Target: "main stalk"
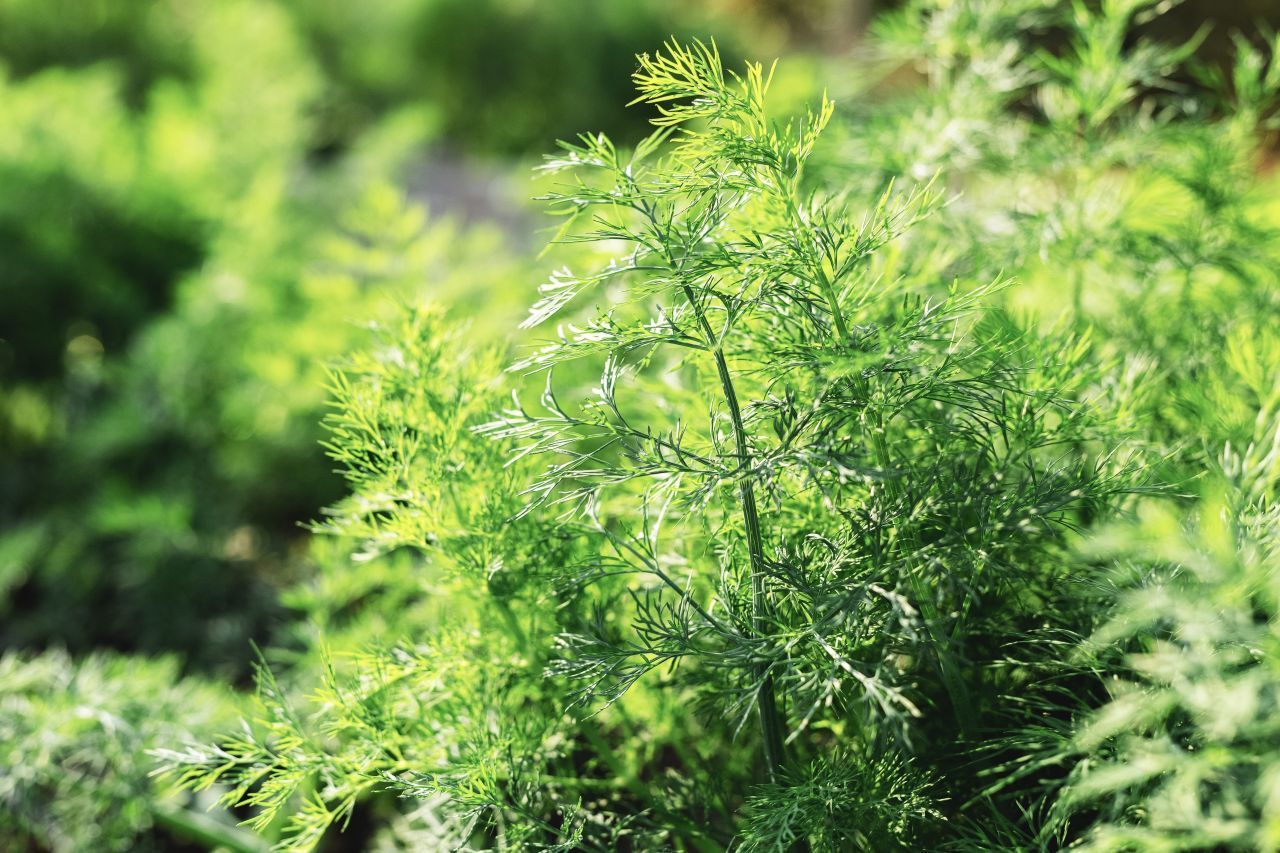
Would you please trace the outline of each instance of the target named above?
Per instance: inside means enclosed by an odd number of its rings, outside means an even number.
[[[757,636],[765,636],[769,629],[768,609],[764,586],[765,564],[763,541],[753,483],[749,474],[739,476],[739,492],[749,557],[752,587],[752,631]],[[756,674],[760,681],[757,700],[768,777],[771,782],[776,782],[787,765],[782,722],[773,681],[766,662],[756,666]],[[742,470],[749,470],[751,460],[744,423],[736,391],[724,352],[691,287],[685,285],[684,292],[702,327],[709,347],[715,360],[724,398],[730,415],[739,465]]]

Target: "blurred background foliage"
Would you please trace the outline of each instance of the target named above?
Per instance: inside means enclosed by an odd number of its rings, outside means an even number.
[[[191,665],[208,669],[240,661],[247,637],[266,638],[279,615],[276,592],[290,577],[301,549],[299,525],[339,493],[317,443],[325,362],[348,350],[384,307],[430,286],[464,308],[521,279],[512,272],[534,240],[479,223],[461,232],[457,220],[500,207],[520,217],[518,170],[438,155],[453,177],[441,191],[456,217],[430,217],[392,188],[433,172],[430,152],[439,147],[493,157],[531,151],[587,125],[638,135],[646,117],[624,110],[632,55],[676,30],[707,24],[662,4],[403,3],[125,2],[6,2],[0,8],[4,192],[0,205],[0,435],[4,442],[0,589],[4,590],[2,641],[11,646],[180,650]],[[466,195],[471,171],[498,188],[478,201]],[[517,311],[515,294],[497,302]]]
[[[175,741],[175,732],[222,730],[240,700],[216,684],[246,685],[253,641],[304,673],[321,670],[318,633],[353,650],[432,622],[431,603],[402,554],[354,567],[340,544],[314,542],[302,526],[344,493],[320,444],[328,365],[367,342],[370,329],[425,295],[468,321],[476,338],[501,339],[530,300],[546,225],[530,208],[532,157],[580,131],[603,130],[625,145],[644,134],[649,116],[630,102],[634,57],[671,37],[715,37],[728,63],[789,53],[777,96],[811,98],[825,85],[852,101],[838,142],[822,155],[844,184],[878,192],[885,176],[963,167],[971,198],[1018,197],[1007,182],[1041,178],[1043,242],[1016,256],[982,255],[989,269],[1021,269],[1028,284],[1011,297],[1019,310],[1064,308],[1063,265],[1081,276],[1124,257],[1138,281],[1156,265],[1133,248],[1180,239],[1206,249],[1188,264],[1210,324],[1150,325],[1124,294],[1085,291],[1082,303],[1109,341],[1138,342],[1148,361],[1129,366],[1161,384],[1126,403],[1162,425],[1172,459],[1207,458],[1253,437],[1258,364],[1275,363],[1248,318],[1274,295],[1250,290],[1203,258],[1239,254],[1250,224],[1280,216],[1250,196],[1224,230],[1217,200],[1239,198],[1256,172],[1211,138],[1162,150],[1225,160],[1211,171],[1234,189],[1190,183],[1206,171],[1173,157],[1153,163],[1146,138],[1110,139],[1111,153],[1066,176],[1055,170],[1074,149],[1040,145],[1038,164],[1021,156],[1035,123],[1003,124],[1000,117],[1031,112],[1018,81],[987,99],[952,99],[987,110],[959,117],[941,107],[956,89],[923,89],[927,70],[872,76],[845,58],[862,43],[873,4],[832,0],[366,0],[0,0],[0,496],[0,764],[31,768],[29,776],[0,775],[0,836],[23,838],[38,850],[163,848],[202,832],[149,803],[143,749]],[[1198,51],[1211,64],[1232,54],[1231,27],[1280,16],[1270,0],[1224,4],[1190,0],[1151,25],[1153,35],[1178,42],[1217,19]],[[939,222],[973,241],[992,242],[990,208],[965,201]],[[957,29],[922,49],[958,67],[982,51]],[[84,785],[123,807],[111,823],[87,818]],[[1064,32],[1028,30],[1024,49],[1060,47]],[[1246,377],[1210,386],[1187,379],[1208,373]],[[146,709],[116,687],[157,697]],[[1204,437],[1197,448],[1172,447],[1188,434]],[[1081,188],[1059,205],[1053,187]],[[888,24],[878,61],[895,42]],[[953,274],[960,257],[937,262]]]

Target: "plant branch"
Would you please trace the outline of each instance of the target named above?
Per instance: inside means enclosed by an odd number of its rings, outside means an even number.
[[[768,629],[767,605],[763,583],[765,564],[762,537],[753,483],[749,475],[739,477],[739,492],[751,568],[752,596],[752,630],[758,636],[764,636]],[[682,288],[707,337],[707,344],[715,359],[724,397],[732,421],[736,451],[741,469],[749,470],[750,453],[746,439],[746,432],[736,391],[723,349],[691,287],[686,284]],[[756,674],[761,679],[757,699],[768,774],[770,782],[777,782],[779,776],[787,767],[782,721],[768,664],[759,663]]]

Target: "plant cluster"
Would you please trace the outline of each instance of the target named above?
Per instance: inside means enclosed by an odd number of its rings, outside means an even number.
[[[965,222],[971,211],[952,212],[942,180],[903,178],[868,197],[807,171],[834,112],[830,103],[786,120],[770,113],[766,69],[726,72],[714,47],[673,44],[639,62],[639,100],[659,109],[656,133],[628,153],[602,135],[586,135],[547,162],[550,205],[567,216],[560,237],[578,257],[603,259],[586,274],[564,267],[550,278],[524,325],[534,329],[567,314],[551,340],[516,358],[503,378],[488,355],[462,352],[430,310],[412,312],[399,336],[338,372],[330,448],[355,488],[322,527],[355,538],[365,558],[412,548],[433,593],[456,603],[420,643],[335,665],[310,713],[288,711],[275,680],[264,676],[263,727],[249,735],[165,756],[176,779],[196,789],[223,784],[226,803],[263,806],[261,823],[303,801],[283,842],[305,848],[377,786],[417,797],[454,846],[674,849],[891,849],[966,843],[974,814],[1014,823],[998,792],[963,800],[949,791],[982,791],[988,774],[1008,760],[1001,737],[1024,713],[1057,656],[1091,629],[1097,607],[1069,550],[1075,533],[1143,490],[1144,440],[1121,415],[1116,368],[1077,321],[1049,330],[1007,310],[1011,284],[934,240],[936,222]],[[502,685],[487,697],[470,684]],[[492,636],[482,655],[468,644]],[[1054,709],[1069,728],[1073,709]],[[459,685],[437,696],[429,685]]]
[[[7,654],[0,659],[0,761],[6,770],[0,780],[0,831],[9,849],[85,850],[164,850],[157,826],[179,827],[182,835],[245,853],[263,849],[255,838],[156,797],[148,776],[152,765],[145,752],[184,737],[207,736],[234,723],[238,705],[229,689],[220,685],[180,679],[176,660],[100,655],[74,661],[65,653],[49,652],[38,655]]]
[[[271,572],[294,616],[258,657],[256,702],[236,728],[205,683],[151,662],[28,656],[0,663],[0,745],[27,774],[0,782],[0,822],[51,848],[142,843],[164,825],[181,837],[230,847],[521,850],[1278,850],[1276,496],[1280,483],[1280,219],[1265,166],[1280,92],[1280,41],[1260,29],[1235,36],[1225,65],[1200,58],[1209,31],[1157,39],[1168,3],[915,0],[882,19],[861,62],[827,69],[840,100],[793,110],[766,66],[727,67],[714,43],[674,41],[637,59],[635,104],[654,131],[633,146],[594,132],[562,145],[538,173],[543,202],[560,217],[553,266],[518,331],[493,298],[524,275],[508,239],[428,221],[388,190],[342,205],[333,198],[397,158],[397,132],[353,151],[320,180],[284,180],[309,131],[300,117],[266,167],[202,207],[217,224],[169,317],[136,336],[136,371],[113,377],[81,342],[70,356],[77,380],[119,395],[99,409],[87,458],[139,466],[161,437],[199,450],[190,480],[163,474],[141,501],[128,487],[94,489],[59,521],[44,516],[0,541],[0,581],[29,592],[37,562],[178,566],[201,554]],[[63,451],[63,420],[35,389],[0,401],[0,430],[22,437],[31,468]],[[258,525],[304,517],[320,499],[307,578],[289,582],[291,536]],[[396,78],[359,51],[322,60],[372,92]],[[347,490],[307,464],[327,376],[323,443]],[[120,805],[98,836],[75,824],[97,797]],[[123,428],[126,407],[159,413],[151,439]],[[216,800],[246,821],[241,833],[192,809]],[[306,36],[321,44],[343,14],[325,6]],[[102,538],[52,548],[84,516]],[[217,484],[216,499],[182,501],[193,483]],[[161,784],[189,791],[164,797],[141,775],[156,763]],[[161,697],[150,717],[119,688]],[[364,22],[373,29],[401,19],[390,5]],[[211,721],[181,711],[184,701],[220,709]],[[192,639],[255,632],[201,627]]]

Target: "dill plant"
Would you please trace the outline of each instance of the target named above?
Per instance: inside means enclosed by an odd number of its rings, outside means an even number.
[[[354,490],[320,527],[354,541],[359,557],[376,562],[407,548],[419,554],[424,581],[444,602],[437,623],[401,645],[333,660],[305,706],[263,668],[259,719],[233,738],[161,753],[170,776],[189,789],[219,788],[224,803],[257,808],[250,825],[265,831],[285,819],[281,845],[305,849],[388,789],[422,800],[405,832],[456,848],[643,849],[893,849],[942,844],[958,802],[945,791],[973,774],[965,750],[1027,673],[1000,664],[1005,642],[1031,629],[1052,629],[1071,568],[1060,549],[1073,527],[1102,512],[1131,484],[1132,463],[1107,449],[1112,433],[1086,395],[1097,376],[1084,340],[1067,331],[1034,335],[991,303],[1006,281],[939,276],[933,246],[912,241],[944,199],[928,180],[864,196],[811,181],[806,169],[834,112],[832,103],[784,120],[769,112],[765,68],[726,72],[713,46],[672,44],[639,62],[637,100],[659,109],[656,133],[627,153],[600,135],[585,135],[548,161],[550,205],[568,216],[561,237],[578,258],[610,257],[587,273],[555,272],[524,323],[532,329],[561,316],[557,335],[500,372],[497,351],[475,346],[438,312],[414,308],[382,344],[335,374],[330,446]]]
[[[930,185],[884,195],[861,213],[849,196],[804,186],[803,169],[831,107],[781,126],[766,115],[764,69],[727,79],[713,50],[672,46],[666,56],[641,59],[640,98],[662,108],[655,145],[680,126],[671,150],[655,156],[647,144],[627,158],[602,138],[587,137],[546,168],[584,176],[548,199],[591,225],[570,239],[619,242],[629,250],[594,276],[555,276],[527,322],[536,325],[588,288],[618,285],[607,307],[516,367],[548,373],[541,411],[511,410],[488,430],[521,443],[523,452],[559,457],[529,491],[534,500],[585,521],[610,542],[627,572],[652,577],[650,590],[627,589],[635,610],[629,637],[607,615],[560,641],[570,656],[551,671],[582,681],[581,701],[609,702],[657,667],[688,664],[742,727],[756,714],[771,794],[784,801],[830,765],[810,762],[811,725],[833,713],[860,748],[844,757],[845,778],[880,776],[870,759],[881,747],[941,733],[933,746],[976,733],[989,683],[980,660],[1060,576],[1035,564],[1084,506],[1096,511],[1125,480],[1125,462],[1070,452],[1094,436],[1090,411],[1070,398],[1089,376],[1072,342],[1056,340],[1053,367],[1009,318],[993,311],[973,317],[997,282],[943,285],[905,264],[880,263],[881,250],[938,203]],[[554,392],[550,368],[591,355],[604,357],[603,378],[581,413],[567,411]],[[810,813],[797,823],[761,824],[760,845],[801,841],[830,816]],[[873,819],[828,843],[885,846],[911,837],[875,837]],[[647,422],[635,423],[636,397],[669,401]],[[896,775],[904,805],[923,782]],[[777,728],[805,762],[789,769]],[[691,555],[715,554],[700,571]]]
[[[894,172],[935,169],[965,196],[926,223],[957,245],[936,264],[974,277],[1009,272],[1022,282],[1007,292],[1007,303],[1046,316],[1061,309],[1077,329],[1091,328],[1086,360],[1100,367],[1091,395],[1129,438],[1155,449],[1150,480],[1163,485],[1164,499],[1138,503],[1139,521],[1110,528],[1074,557],[1072,595],[1049,602],[1064,627],[1056,636],[1030,632],[1009,646],[1009,663],[1038,676],[1004,702],[1005,722],[974,751],[981,793],[953,842],[954,849],[1273,849],[1269,788],[1275,749],[1264,717],[1275,687],[1270,639],[1275,480],[1273,468],[1278,262],[1272,180],[1259,172],[1273,142],[1280,77],[1275,34],[1260,28],[1231,36],[1235,54],[1224,65],[1204,65],[1192,54],[1204,31],[1185,42],[1159,42],[1141,30],[1176,3],[913,3],[880,28],[889,55],[908,58],[926,71],[930,87],[887,108],[869,108],[844,129],[832,179],[875,188]],[[901,142],[888,156],[884,139]]]
[[[206,680],[182,677],[176,659],[97,654],[74,661],[66,652],[49,651],[37,654],[10,652],[0,656],[0,760],[6,770],[0,778],[0,833],[8,849],[139,851],[171,849],[176,841],[196,842],[241,853],[255,853],[267,847],[258,839],[164,796],[147,774],[152,764],[145,751],[184,737],[208,737],[232,724],[241,710],[231,690]]]
[[[1280,684],[1277,608],[1279,518],[1273,496],[1280,485],[1280,428],[1273,411],[1260,413],[1257,439],[1241,449],[1226,451],[1202,501],[1186,516],[1164,507],[1096,542],[1093,548],[1115,561],[1120,597],[1084,651],[1110,664],[1106,699],[1084,715],[1062,747],[1071,773],[1055,803],[1055,817],[1065,822],[1084,814],[1090,819],[1080,847],[1091,850],[1274,850],[1280,847],[1280,804],[1275,793],[1280,771],[1280,736],[1274,711]]]

